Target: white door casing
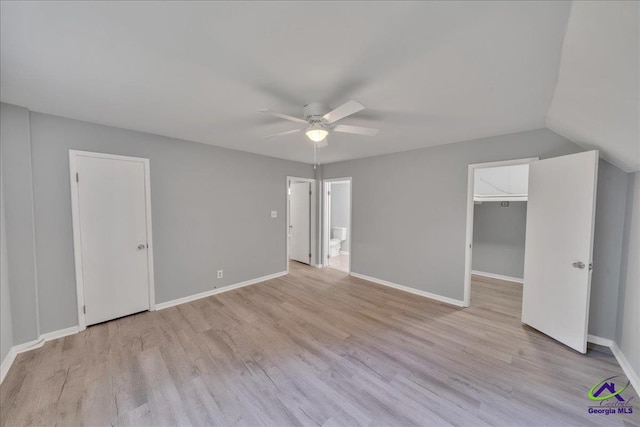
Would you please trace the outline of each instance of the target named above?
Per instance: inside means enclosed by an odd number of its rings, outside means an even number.
[[[151,237],[148,159],[80,152],[70,150],[70,162],[72,177],[72,206],[74,225],[74,242],[76,258],[76,275],[78,294],[79,324],[81,329],[89,325],[154,308],[153,275],[153,262],[151,247]]]
[[[529,192],[528,196],[522,316],[522,322],[582,353],[586,352],[590,291],[598,159],[598,150],[532,162],[529,169]]]
[[[308,182],[292,182],[290,185],[290,216],[289,221],[290,251],[289,255],[290,259],[305,263],[310,265],[311,260],[310,256],[311,252],[311,187],[312,183]]]

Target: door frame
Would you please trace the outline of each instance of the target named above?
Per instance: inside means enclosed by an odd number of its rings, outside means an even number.
[[[470,307],[472,259],[473,228],[474,214],[474,194],[475,172],[476,169],[490,168],[525,164],[529,164],[540,159],[538,157],[526,158],[470,164],[468,166],[467,208],[466,219],[465,256],[464,289],[463,307]]]
[[[316,246],[317,224],[317,212],[316,191],[316,179],[291,176],[287,176],[286,179],[285,191],[286,197],[286,217],[285,230],[286,242],[285,261],[287,275],[289,272],[289,252],[290,248],[289,239],[290,213],[290,192],[289,190],[291,182],[307,182],[311,184],[310,207],[310,248],[312,256],[310,262],[310,266],[318,267],[317,262]]]
[[[322,258],[321,267],[328,267],[329,265],[328,257],[329,251],[330,229],[330,200],[328,192],[331,183],[348,182],[349,186],[349,219],[348,230],[349,252],[349,274],[351,274],[352,268],[352,256],[353,252],[352,231],[352,221],[353,217],[352,210],[352,200],[353,196],[352,187],[352,177],[345,177],[341,178],[323,179],[323,219],[322,242]]]
[[[148,283],[149,297],[149,311],[155,311],[155,295],[153,253],[150,178],[150,161],[146,158],[135,157],[120,155],[74,150],[69,150],[69,161],[71,196],[75,269],[77,299],[78,325],[80,331],[86,329],[86,315],[84,311],[84,290],[81,235],[78,190],[78,183],[76,179],[78,157],[87,157],[138,162],[144,164],[146,222],[147,244]]]

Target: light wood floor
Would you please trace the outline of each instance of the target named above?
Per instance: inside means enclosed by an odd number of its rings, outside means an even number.
[[[1,387],[0,425],[5,426],[40,425],[247,425],[251,426],[324,425],[535,425],[639,425],[640,401],[634,415],[589,416],[586,393],[594,383],[622,372],[612,356],[593,351],[583,356],[520,324],[521,286],[473,281],[471,308],[461,309],[354,278],[334,269],[321,270],[292,262],[291,275],[156,312],[147,312],[87,328],[82,333],[46,343],[42,348],[19,355]]]

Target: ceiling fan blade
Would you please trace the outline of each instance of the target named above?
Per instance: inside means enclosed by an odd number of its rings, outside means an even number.
[[[284,119],[296,122],[305,123],[307,123],[307,121],[303,119],[277,112],[272,111],[267,109],[263,109],[258,111],[264,113],[268,114]]]
[[[379,129],[364,127],[348,125],[338,124],[333,129],[334,131],[339,132],[355,134],[362,135],[370,136],[374,136],[378,134]]]
[[[263,137],[266,139],[279,136],[290,134],[302,131],[304,129],[293,129],[295,130],[291,130],[278,133],[266,136],[267,137]]]
[[[351,100],[337,108],[328,113],[323,116],[323,120],[328,124],[331,124],[343,118],[365,109],[363,105],[356,101]]]

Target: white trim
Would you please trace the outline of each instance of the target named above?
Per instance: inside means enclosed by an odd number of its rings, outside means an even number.
[[[611,348],[613,344],[612,340],[593,335],[589,334],[587,337],[587,341],[594,344]]]
[[[3,382],[13,363],[17,354],[14,347],[12,347],[7,354],[2,362],[0,366],[0,384]]]
[[[624,354],[615,341],[589,334],[587,338],[588,342],[610,348],[615,358],[638,395],[640,395],[640,376],[633,368]]]
[[[615,342],[612,342],[611,349],[618,362],[631,384],[635,388],[636,394],[640,395],[640,375],[635,371],[622,351]]]
[[[157,303],[155,307],[157,311],[189,302],[214,295],[259,283],[289,274],[286,270],[281,272],[260,277],[242,282],[207,291],[192,295],[161,303]]]
[[[329,259],[327,255],[329,254],[330,229],[330,216],[331,206],[329,193],[330,184],[335,183],[349,183],[349,221],[347,229],[348,229],[348,241],[351,249],[353,246],[352,236],[353,214],[353,205],[352,201],[353,197],[353,184],[352,177],[345,177],[341,178],[324,179],[322,184],[323,202],[323,216],[322,245],[323,250],[321,263],[323,267],[329,267]],[[349,273],[352,273],[352,259],[350,256],[349,263]]]
[[[417,295],[460,307],[464,307],[464,302],[460,300],[442,296],[413,288],[376,278],[357,273],[351,272],[350,275],[354,277],[369,281],[378,284],[396,289]]]
[[[73,150],[69,150],[69,162],[71,193],[74,253],[77,298],[78,328],[80,331],[86,329],[86,315],[83,310],[84,304],[84,289],[82,265],[82,250],[79,211],[78,188],[78,184],[76,180],[77,166],[77,157],[80,156],[116,160],[122,160],[140,162],[144,164],[145,194],[145,204],[147,235],[147,249],[148,281],[149,309],[151,311],[155,310],[155,291],[154,278],[152,224],[151,211],[150,170],[150,161],[146,158],[135,157],[101,153]]]
[[[290,176],[287,176],[285,189],[286,193],[286,222],[285,226],[286,246],[285,258],[286,272],[288,275],[289,271],[289,238],[290,206],[289,202],[290,196],[289,192],[290,186],[290,182],[308,182],[312,184],[311,186],[310,207],[310,252],[312,255],[309,265],[313,266],[317,266],[317,246],[316,242],[317,232],[317,202],[316,191],[317,193],[316,179]]]
[[[497,167],[526,164],[539,160],[539,157],[508,160],[483,163],[469,164],[468,169],[467,207],[466,222],[465,255],[464,294],[463,302],[465,308],[470,305],[472,258],[473,226],[474,204],[474,183],[475,169]]]
[[[79,332],[80,330],[78,326],[74,326],[68,328],[50,332],[41,335],[40,338],[45,342],[65,337]]]
[[[490,278],[508,281],[514,282],[522,284],[523,282],[523,278],[519,278],[503,275],[498,274],[490,273],[474,270],[472,270],[471,273],[472,275],[476,275]]]
[[[498,196],[480,196],[474,195],[474,202],[490,202],[513,201],[528,201],[528,195],[520,195]]]
[[[36,349],[42,347],[44,343],[53,340],[77,333],[79,330],[79,326],[74,326],[65,329],[54,331],[40,335],[39,339],[16,345],[11,348],[0,366],[0,383],[3,382],[17,355],[21,353]]]

